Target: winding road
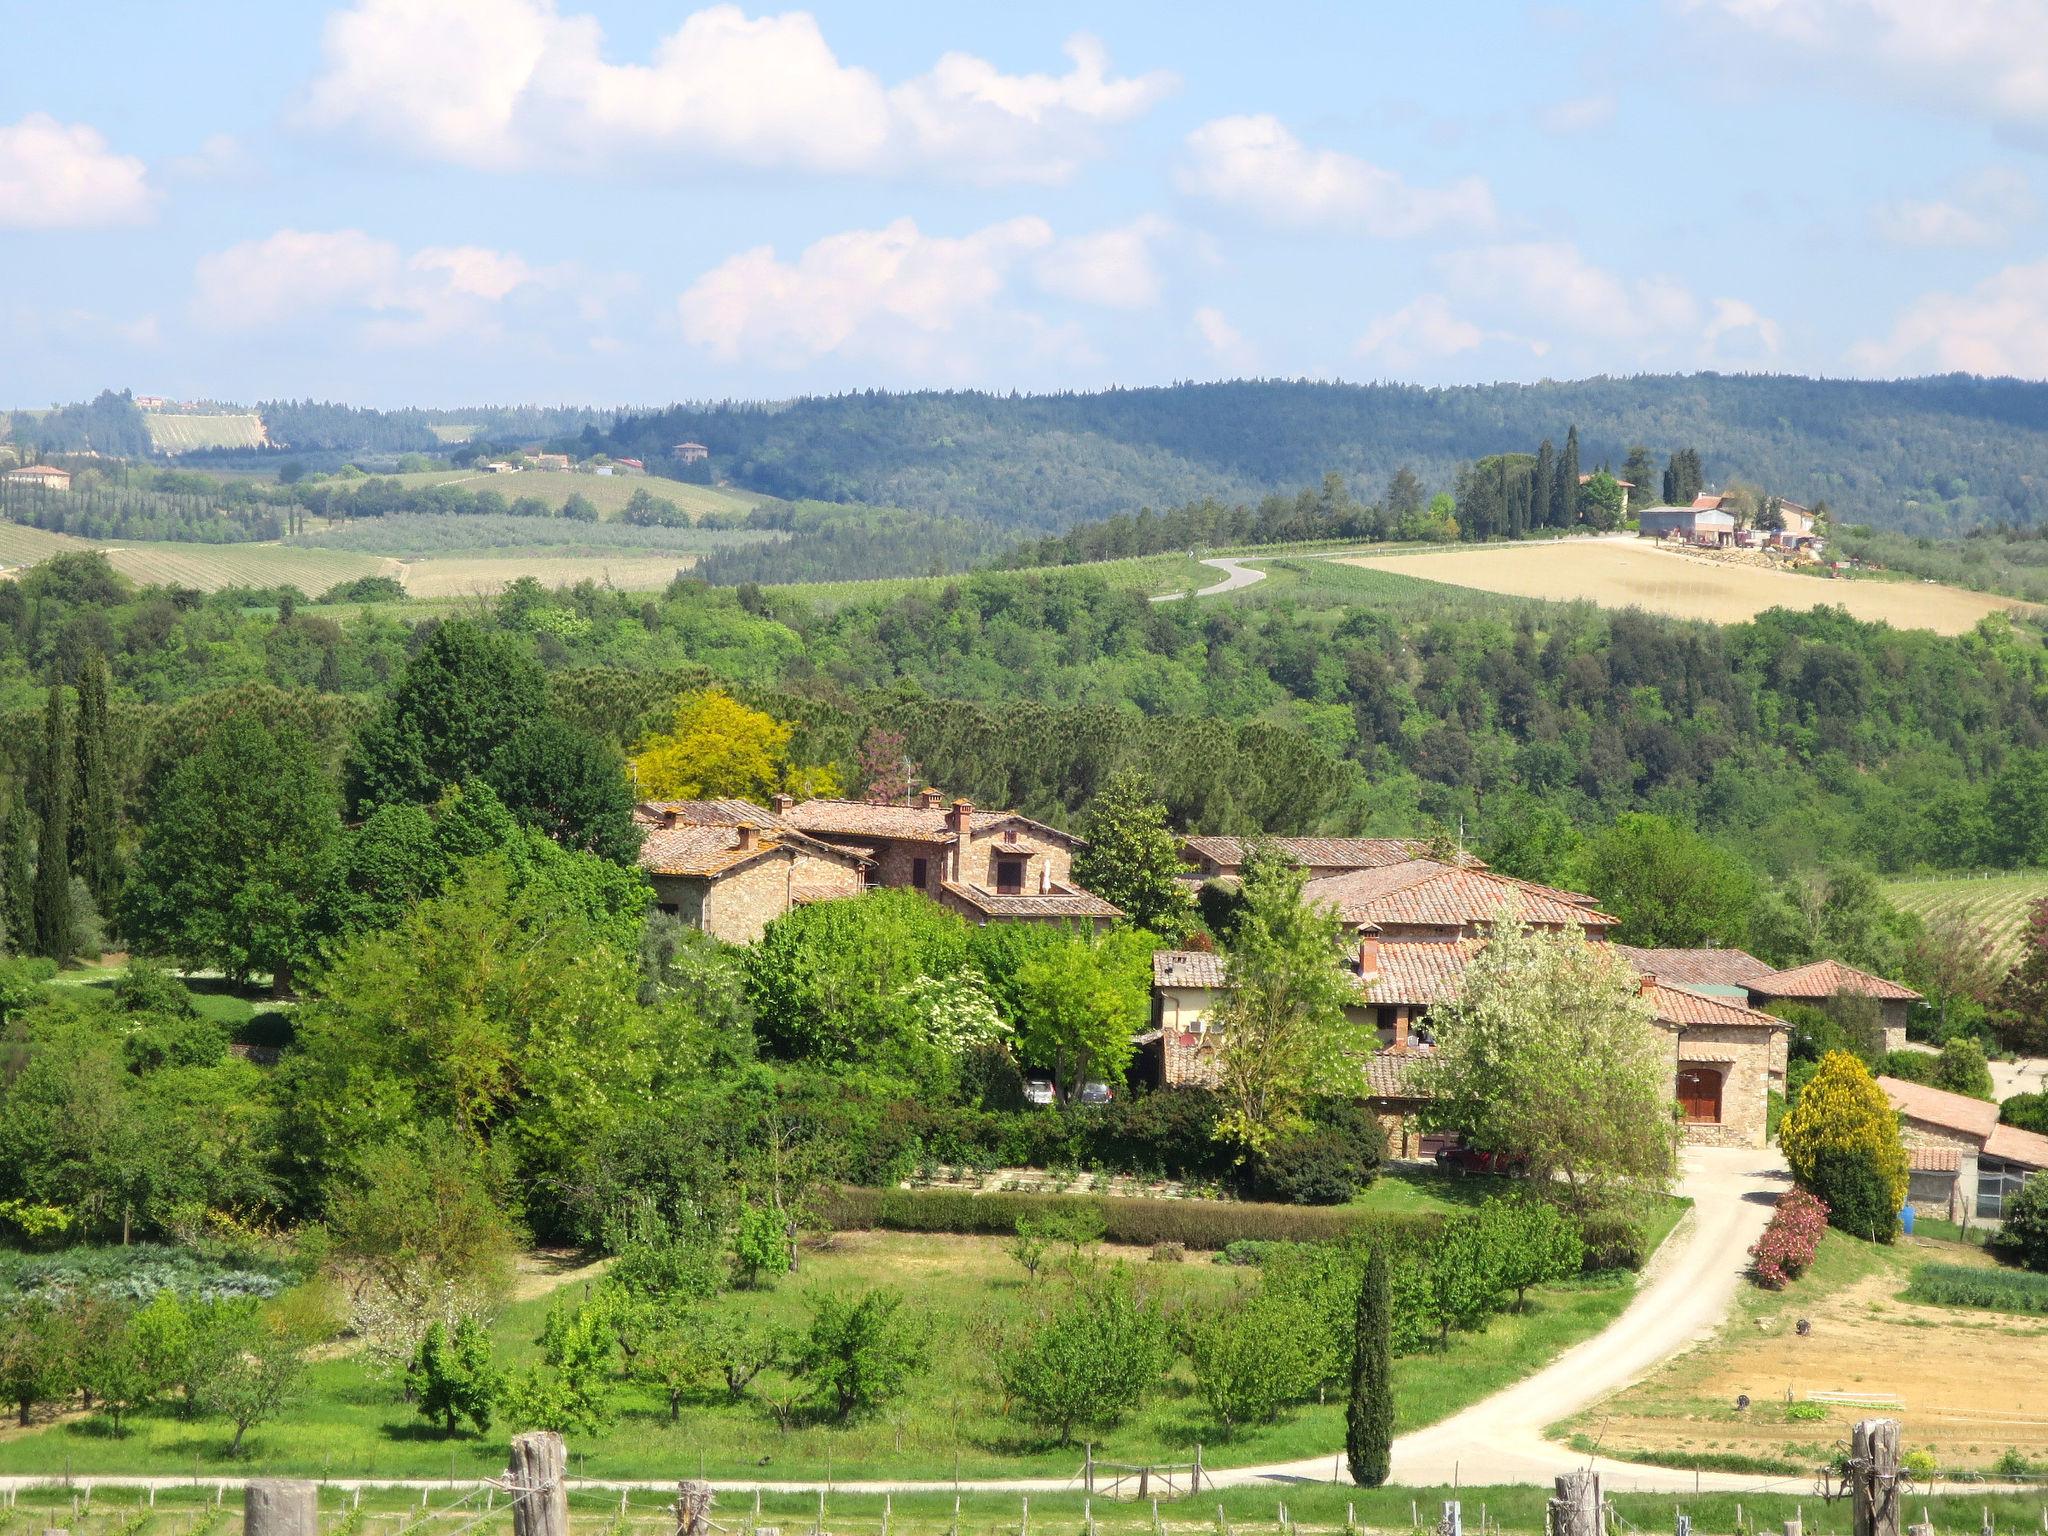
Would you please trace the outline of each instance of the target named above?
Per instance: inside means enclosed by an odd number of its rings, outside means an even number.
[[[1241,560],[1225,557],[1202,558],[1198,563],[1225,573],[1223,580],[1190,593],[1184,592],[1155,596],[1150,600],[1156,603],[1182,600],[1190,597],[1201,598],[1236,590],[1255,584],[1266,579],[1266,572],[1246,565]]]

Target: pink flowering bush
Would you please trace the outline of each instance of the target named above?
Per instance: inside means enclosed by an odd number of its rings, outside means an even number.
[[[1756,1245],[1750,1250],[1755,1280],[1766,1289],[1778,1290],[1803,1273],[1812,1262],[1828,1220],[1829,1206],[1804,1189],[1794,1188],[1779,1197],[1773,1216]]]

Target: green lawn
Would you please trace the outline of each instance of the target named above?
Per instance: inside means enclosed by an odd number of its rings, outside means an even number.
[[[1024,1278],[999,1239],[860,1232],[845,1235],[771,1290],[729,1295],[719,1305],[795,1325],[806,1316],[808,1294],[880,1284],[906,1291],[931,1325],[932,1367],[895,1409],[847,1428],[796,1421],[779,1427],[774,1406],[798,1391],[786,1377],[769,1372],[738,1407],[706,1393],[673,1426],[653,1397],[626,1387],[616,1428],[577,1440],[576,1452],[591,1477],[672,1477],[701,1457],[707,1476],[804,1480],[904,1477],[1065,1475],[1079,1462],[1078,1448],[1050,1446],[1036,1430],[1003,1416],[988,1366],[995,1333],[1023,1306]],[[341,1355],[313,1365],[302,1399],[285,1420],[252,1430],[245,1458],[231,1469],[343,1476],[479,1476],[503,1467],[503,1435],[442,1437],[405,1408],[393,1382],[369,1379],[358,1359]],[[1449,1351],[1396,1361],[1397,1420],[1404,1431],[1433,1422],[1525,1375],[1615,1319],[1634,1292],[1626,1276],[1576,1282],[1532,1294],[1529,1312],[1498,1316],[1482,1334],[1455,1337]],[[1177,1365],[1162,1392],[1097,1443],[1098,1457],[1129,1462],[1186,1461],[1199,1441],[1209,1465],[1244,1464],[1331,1454],[1344,1438],[1341,1402],[1305,1406],[1226,1441]],[[146,1413],[118,1440],[95,1419],[74,1420],[0,1440],[0,1471],[222,1471],[228,1435],[218,1423]],[[1172,1308],[1224,1296],[1251,1272],[1198,1259],[1162,1265],[1130,1251],[1142,1282]],[[501,1360],[515,1368],[528,1363],[551,1300],[537,1297],[511,1306],[494,1330]],[[1421,1199],[1404,1181],[1387,1180],[1380,1187]]]

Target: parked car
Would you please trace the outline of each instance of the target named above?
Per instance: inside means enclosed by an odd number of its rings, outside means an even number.
[[[1057,1100],[1056,1089],[1049,1075],[1033,1072],[1025,1077],[1023,1083],[1023,1098],[1028,1105],[1043,1107],[1055,1104]]]
[[[1105,1105],[1113,1102],[1114,1094],[1109,1084],[1099,1080],[1089,1080],[1082,1084],[1076,1095],[1076,1103],[1083,1105]]]
[[[1439,1169],[1460,1174],[1521,1175],[1528,1170],[1528,1158],[1523,1154],[1491,1152],[1463,1146],[1446,1146],[1436,1151],[1435,1160]]]

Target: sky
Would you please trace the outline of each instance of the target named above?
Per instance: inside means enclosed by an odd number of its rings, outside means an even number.
[[[804,9],[591,0],[14,1],[0,95],[0,403],[37,406],[113,389],[229,401],[309,396],[366,404],[649,403],[884,388],[1081,389],[1250,376],[1457,383],[1708,369],[1884,377],[1956,370],[2042,378],[2048,353],[2048,0],[1622,0],[1618,3],[1264,3],[812,4]]]

